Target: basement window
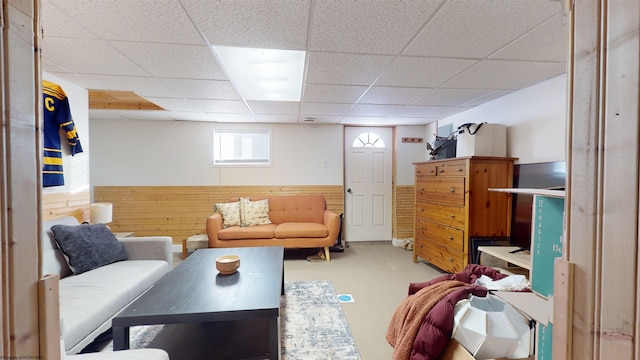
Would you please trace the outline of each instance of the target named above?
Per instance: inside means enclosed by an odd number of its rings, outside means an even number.
[[[213,153],[214,165],[222,166],[231,165],[270,165],[271,137],[271,130],[214,130],[213,149]]]

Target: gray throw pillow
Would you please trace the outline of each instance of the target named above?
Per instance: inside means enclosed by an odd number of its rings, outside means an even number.
[[[123,246],[105,224],[96,224],[94,225],[55,225],[51,227],[56,242],[58,246],[63,253],[68,265],[75,275],[112,263],[123,260],[127,260],[128,256]]]

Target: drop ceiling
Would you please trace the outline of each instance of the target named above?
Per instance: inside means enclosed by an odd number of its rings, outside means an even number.
[[[560,2],[547,0],[425,0],[420,1],[350,0],[218,0],[46,0],[42,3],[42,66],[44,71],[103,96],[110,93],[136,95],[164,110],[140,105],[139,109],[91,106],[90,119],[176,120],[245,123],[306,123],[305,119],[313,118],[318,123],[353,125],[421,125],[439,120],[565,72],[566,46],[566,19]],[[249,101],[239,95],[212,51],[211,45],[218,45],[306,51],[301,102]]]

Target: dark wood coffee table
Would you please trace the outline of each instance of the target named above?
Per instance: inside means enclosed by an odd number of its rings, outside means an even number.
[[[114,350],[129,349],[129,330],[130,326],[161,324],[175,324],[232,321],[262,318],[267,320],[268,344],[268,359],[280,359],[280,334],[279,329],[280,297],[284,292],[283,246],[265,247],[199,249],[161,279],[146,292],[128,306],[112,320],[113,346]],[[230,275],[220,275],[215,266],[215,259],[220,255],[235,254],[241,257],[239,271]]]

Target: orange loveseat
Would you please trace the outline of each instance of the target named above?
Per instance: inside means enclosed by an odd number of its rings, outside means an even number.
[[[209,247],[215,248],[236,247],[267,246],[282,246],[286,248],[324,248],[325,259],[330,262],[330,253],[329,248],[336,243],[340,227],[340,217],[334,212],[326,209],[326,202],[323,195],[294,195],[292,196],[275,196],[249,197],[251,201],[268,199],[270,224],[249,226],[235,226],[223,227],[223,216],[219,213],[215,213],[206,220],[206,229],[209,241]],[[238,197],[230,199],[231,202],[240,201]]]

